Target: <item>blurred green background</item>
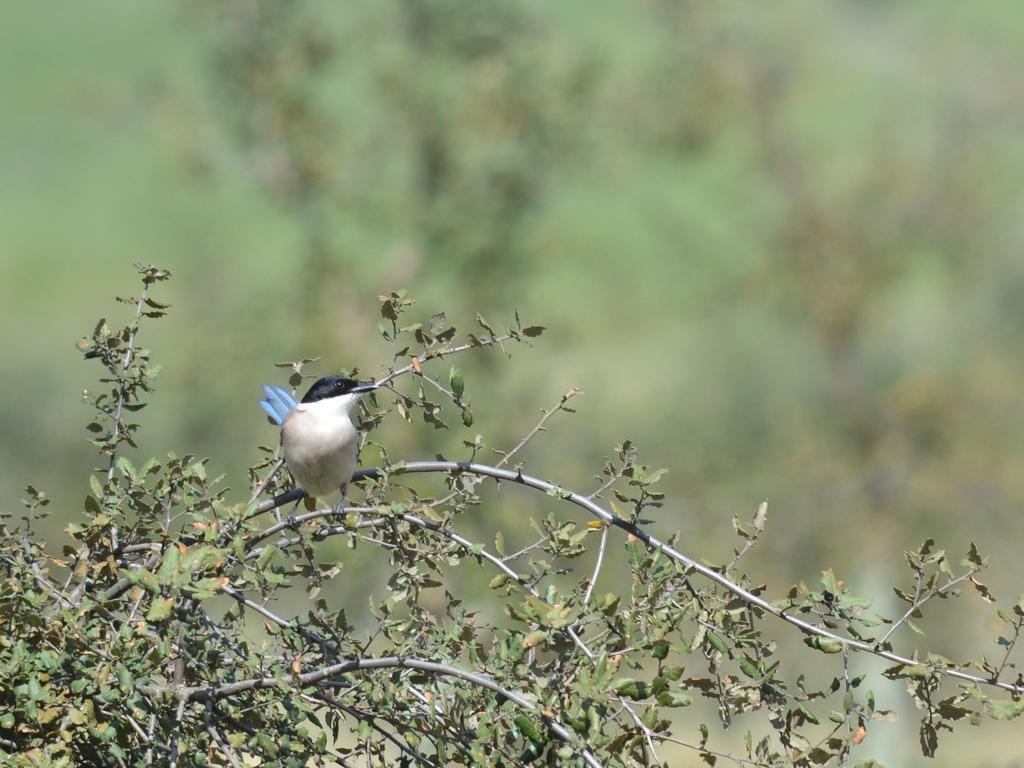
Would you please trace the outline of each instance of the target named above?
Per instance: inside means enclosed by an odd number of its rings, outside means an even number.
[[[406,286],[422,319],[441,309],[468,331],[476,310],[500,327],[517,307],[526,320],[550,328],[534,348],[461,359],[478,422],[472,428],[395,434],[392,456],[429,457],[481,432],[489,446],[508,447],[572,384],[585,390],[577,411],[528,448],[528,469],[584,490],[615,442],[631,438],[648,464],[669,467],[669,503],[657,529],[682,531],[683,550],[720,563],[731,554],[731,515],[750,516],[764,497],[770,502],[769,532],[747,566],[777,590],[829,567],[888,612],[905,551],[929,535],[957,554],[973,542],[994,560],[988,583],[1002,599],[1020,592],[1024,489],[1024,219],[1020,216],[1024,165],[1024,15],[1015,1],[764,3],[394,0],[336,2],[5,4],[0,7],[0,315],[5,363],[0,368],[0,507],[12,512],[29,481],[53,496],[50,539],[78,512],[91,466],[80,395],[98,373],[72,346],[102,316],[125,323],[129,311],[111,298],[135,293],[132,260],[168,267],[176,278],[156,293],[174,305],[169,318],[147,326],[141,340],[165,366],[152,407],[143,413],[146,456],[172,450],[207,455],[240,497],[257,445],[277,439],[255,405],[261,381],[285,381],[271,362],[321,354],[320,374],[353,364],[376,373],[391,355],[377,335],[377,294]],[[994,626],[973,593],[939,611],[921,645],[956,658],[997,652]],[[935,765],[1019,766],[1024,740],[1013,723],[946,738]],[[897,767],[918,762],[915,713],[902,708],[899,725],[875,727],[870,753]],[[479,528],[546,510],[542,502],[504,492]]]

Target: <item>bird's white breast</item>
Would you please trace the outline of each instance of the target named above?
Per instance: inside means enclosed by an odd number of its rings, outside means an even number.
[[[331,399],[301,404],[288,413],[282,425],[282,441],[286,463],[296,480],[308,494],[320,497],[332,496],[350,480],[357,462],[358,434],[348,415],[348,408],[336,399]]]

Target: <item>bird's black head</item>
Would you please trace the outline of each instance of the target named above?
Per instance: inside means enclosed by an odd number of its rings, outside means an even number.
[[[309,403],[350,394],[360,394],[376,388],[375,383],[362,383],[348,377],[336,375],[322,377],[317,380],[302,399],[302,403]]]

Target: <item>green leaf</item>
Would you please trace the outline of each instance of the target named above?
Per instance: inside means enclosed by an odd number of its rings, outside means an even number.
[[[662,676],[668,680],[674,682],[678,681],[681,677],[685,670],[685,667],[681,666],[677,666],[675,667],[667,667],[663,669]]]
[[[269,544],[263,548],[257,560],[257,564],[260,569],[265,568],[280,551],[275,545]]]
[[[1024,713],[1024,699],[1016,701],[1010,700],[994,700],[990,702],[990,715],[995,720],[1009,720],[1017,717]]]
[[[759,533],[764,531],[767,522],[768,506],[767,501],[763,501],[755,514],[753,522],[754,526]]]
[[[924,678],[930,675],[932,671],[930,667],[924,664],[906,665],[901,664],[889,668],[883,671],[883,675],[891,679],[918,678]]]
[[[476,318],[477,322],[489,333],[492,339],[496,337],[497,335],[493,328],[486,320],[481,314],[477,313]]]
[[[152,622],[160,621],[169,617],[174,607],[175,602],[175,598],[171,597],[165,598],[158,598],[154,600],[146,614],[146,620]]]
[[[498,589],[506,585],[509,579],[508,574],[501,573],[491,579],[488,585],[489,589]]]
[[[530,326],[523,329],[522,334],[528,337],[536,337],[541,335],[546,328],[545,326]]]
[[[660,705],[668,707],[683,707],[690,706],[693,702],[692,697],[685,692],[675,691],[663,691],[657,695],[656,700]]]
[[[621,597],[613,593],[606,593],[599,598],[595,604],[599,611],[607,615],[612,615],[616,612],[620,602]]]
[[[160,590],[160,583],[158,577],[150,571],[144,568],[122,572],[128,579],[130,583],[139,585],[153,594],[159,594]]]
[[[547,630],[535,630],[526,634],[522,639],[521,644],[524,649],[529,649],[541,644],[550,636]]]
[[[360,720],[358,727],[357,736],[360,741],[366,741],[372,736],[373,730],[370,721],[366,720]]]
[[[162,467],[161,463],[154,458],[149,458],[139,470],[140,475],[145,476],[158,472]]]
[[[818,636],[804,638],[804,643],[810,647],[827,654],[833,654],[842,652],[844,645],[841,641],[834,638]]]
[[[715,633],[709,630],[706,635],[709,644],[716,650],[724,654],[729,654],[729,648],[725,642]]]
[[[199,580],[192,585],[193,592],[192,597],[196,599],[205,599],[213,596],[219,592],[221,587],[225,582],[225,577],[212,577]]]
[[[164,551],[163,560],[157,573],[158,578],[161,584],[170,584],[173,580],[178,571],[180,556],[178,546],[174,544],[170,544]]]
[[[665,474],[669,472],[669,468],[661,468],[646,475],[644,479],[644,484],[647,485],[653,484],[659,481]]]
[[[130,671],[124,666],[119,664],[117,668],[116,673],[119,685],[124,690],[129,690],[133,687],[134,679]]]
[[[832,594],[838,596],[842,591],[832,570],[830,569],[823,572],[820,581],[823,587]]]
[[[966,558],[962,562],[963,565],[977,569],[984,567],[985,563],[985,559],[980,554],[975,544],[971,542]]]
[[[530,764],[542,758],[544,749],[544,745],[531,741],[530,741],[522,753],[519,757],[519,762],[523,764]]]
[[[546,742],[544,734],[538,729],[527,715],[520,713],[515,716],[513,721],[519,730],[531,741],[538,744],[542,744]]]
[[[450,369],[449,380],[450,386],[453,393],[457,399],[461,400],[464,392],[464,382],[463,375],[460,369],[454,366]]]
[[[927,757],[934,757],[936,753],[938,745],[938,734],[936,728],[928,722],[923,722],[920,729],[919,740],[923,755]]]
[[[634,700],[641,700],[647,698],[649,692],[646,683],[637,680],[633,678],[620,678],[613,683],[612,690],[620,695],[627,697]]]
[[[272,757],[276,757],[280,753],[280,748],[278,745],[266,732],[261,731],[257,733],[257,741],[261,749],[263,750]]]
[[[118,456],[115,463],[116,467],[124,474],[133,479],[137,479],[137,473],[135,468],[131,461],[126,456]]]
[[[651,649],[651,654],[653,658],[660,660],[665,659],[668,655],[671,646],[667,640],[659,640],[652,644]]]
[[[811,710],[804,704],[800,703],[797,708],[797,711],[809,722],[816,725],[819,724],[819,720]]]
[[[445,312],[440,312],[432,315],[430,321],[430,332],[432,336],[437,336],[447,328],[447,320]]]

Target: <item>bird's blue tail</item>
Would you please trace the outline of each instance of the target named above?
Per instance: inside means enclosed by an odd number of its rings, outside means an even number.
[[[263,385],[262,390],[265,397],[258,403],[276,424],[281,425],[287,413],[297,405],[295,398],[284,388],[277,386]]]

